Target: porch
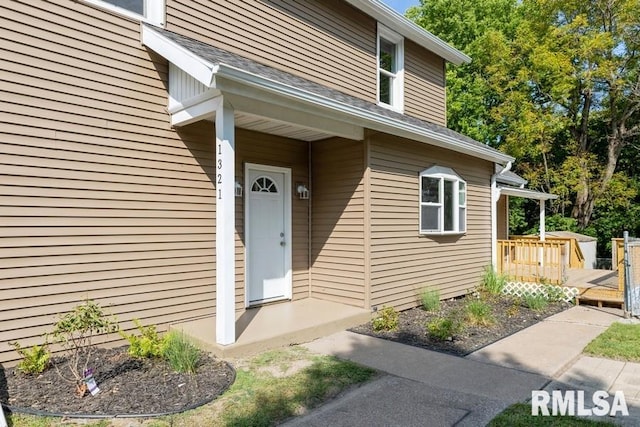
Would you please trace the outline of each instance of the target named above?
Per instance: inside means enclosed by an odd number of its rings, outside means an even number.
[[[203,318],[171,325],[170,329],[181,330],[205,348],[221,358],[239,357],[279,347],[310,341],[366,322],[371,319],[371,311],[360,308],[334,302],[310,298],[300,300],[261,306],[236,313],[236,341],[232,344],[224,346],[216,343],[216,316]]]
[[[512,280],[523,282],[545,283],[577,288],[579,292],[577,299],[578,304],[586,302],[595,303],[600,307],[604,304],[619,306],[624,305],[624,274],[619,275],[618,265],[614,263],[615,270],[592,269],[584,268],[584,257],[575,238],[548,238],[542,241],[536,236],[516,236],[510,240],[498,240],[497,269],[498,273],[507,276]],[[617,244],[612,251],[616,254],[621,251],[621,247]],[[622,260],[624,255],[620,254],[613,259]]]

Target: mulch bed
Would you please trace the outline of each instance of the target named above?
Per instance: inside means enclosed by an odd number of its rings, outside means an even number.
[[[51,367],[39,375],[26,375],[14,369],[0,370],[0,403],[7,405],[17,412],[46,413],[58,415],[99,417],[156,415],[179,412],[210,402],[226,390],[235,381],[235,371],[229,364],[212,356],[203,354],[195,374],[175,373],[163,359],[138,359],[130,357],[127,353],[127,346],[109,349],[97,348],[92,356],[94,373],[100,391],[95,397],[87,392],[84,397],[78,397],[75,393],[75,385],[62,380],[55,368]],[[62,358],[52,358],[63,374],[66,367]]]
[[[430,337],[427,332],[426,323],[432,319],[441,316],[445,317],[454,312],[464,313],[464,307],[472,296],[442,301],[440,309],[436,312],[428,312],[419,307],[400,312],[398,330],[374,332],[371,322],[349,329],[354,332],[414,346],[442,352],[459,356],[465,356],[485,346],[532,325],[552,315],[567,309],[574,305],[561,302],[550,303],[544,310],[536,311],[522,305],[520,300],[504,296],[484,299],[491,307],[495,322],[489,326],[473,326],[467,325],[462,332],[445,340],[438,340]]]

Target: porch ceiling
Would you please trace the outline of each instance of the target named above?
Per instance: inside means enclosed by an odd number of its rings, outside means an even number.
[[[236,111],[235,118],[235,125],[239,128],[256,131],[283,137],[307,141],[315,141],[325,139],[334,136],[333,134],[316,130],[293,124],[241,112]]]

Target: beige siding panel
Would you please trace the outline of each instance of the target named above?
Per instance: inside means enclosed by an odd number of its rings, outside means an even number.
[[[343,2],[276,0],[218,0],[206,2],[201,0],[173,0],[167,4],[167,29],[189,36],[260,62],[301,76],[352,95],[374,102],[376,86],[376,24],[373,19]]]
[[[4,61],[0,81],[0,288],[0,317],[4,326],[0,332],[0,363],[18,358],[7,342],[18,338],[24,346],[42,342],[42,334],[50,331],[56,315],[89,298],[95,299],[119,319],[125,330],[133,327],[131,320],[138,317],[145,324],[156,323],[162,331],[170,323],[215,314],[215,188],[209,177],[214,167],[213,134],[200,124],[178,130],[171,129],[165,108],[167,65],[139,45],[139,24],[80,2],[59,0],[38,2],[14,1],[5,4],[0,22],[0,53]]]
[[[417,306],[417,295],[421,288],[428,285],[439,289],[443,298],[461,295],[477,285],[484,267],[490,263],[491,222],[490,207],[490,189],[491,163],[451,152],[429,145],[409,141],[383,134],[374,134],[371,139],[371,268],[372,306],[394,305],[398,310]],[[467,233],[459,236],[420,236],[418,218],[419,213],[418,176],[421,171],[435,164],[454,169],[468,184],[468,210]]]
[[[508,208],[509,196],[503,195],[499,198],[497,205],[497,239],[505,240],[509,238],[509,233]]]
[[[405,114],[423,119],[429,122],[446,126],[446,102],[445,79],[445,61],[440,57],[410,41],[406,39],[405,44]]]
[[[299,199],[295,193],[295,182],[309,183],[308,150],[308,143],[291,139],[239,129],[236,132],[236,175],[239,180],[244,183],[244,163],[250,163],[287,168],[291,169],[292,189],[292,270],[292,295],[294,300],[309,297],[309,201]],[[236,309],[243,309],[245,298],[245,280],[244,211],[243,198],[236,198]]]
[[[364,277],[365,263],[364,250],[364,146],[363,142],[332,139],[312,143],[312,184],[312,296],[357,306],[364,307],[365,296]]]

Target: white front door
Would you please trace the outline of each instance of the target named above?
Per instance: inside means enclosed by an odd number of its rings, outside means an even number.
[[[246,262],[247,306],[282,299],[291,299],[291,189],[289,169],[247,164],[245,169],[246,208],[245,212],[246,248]]]

